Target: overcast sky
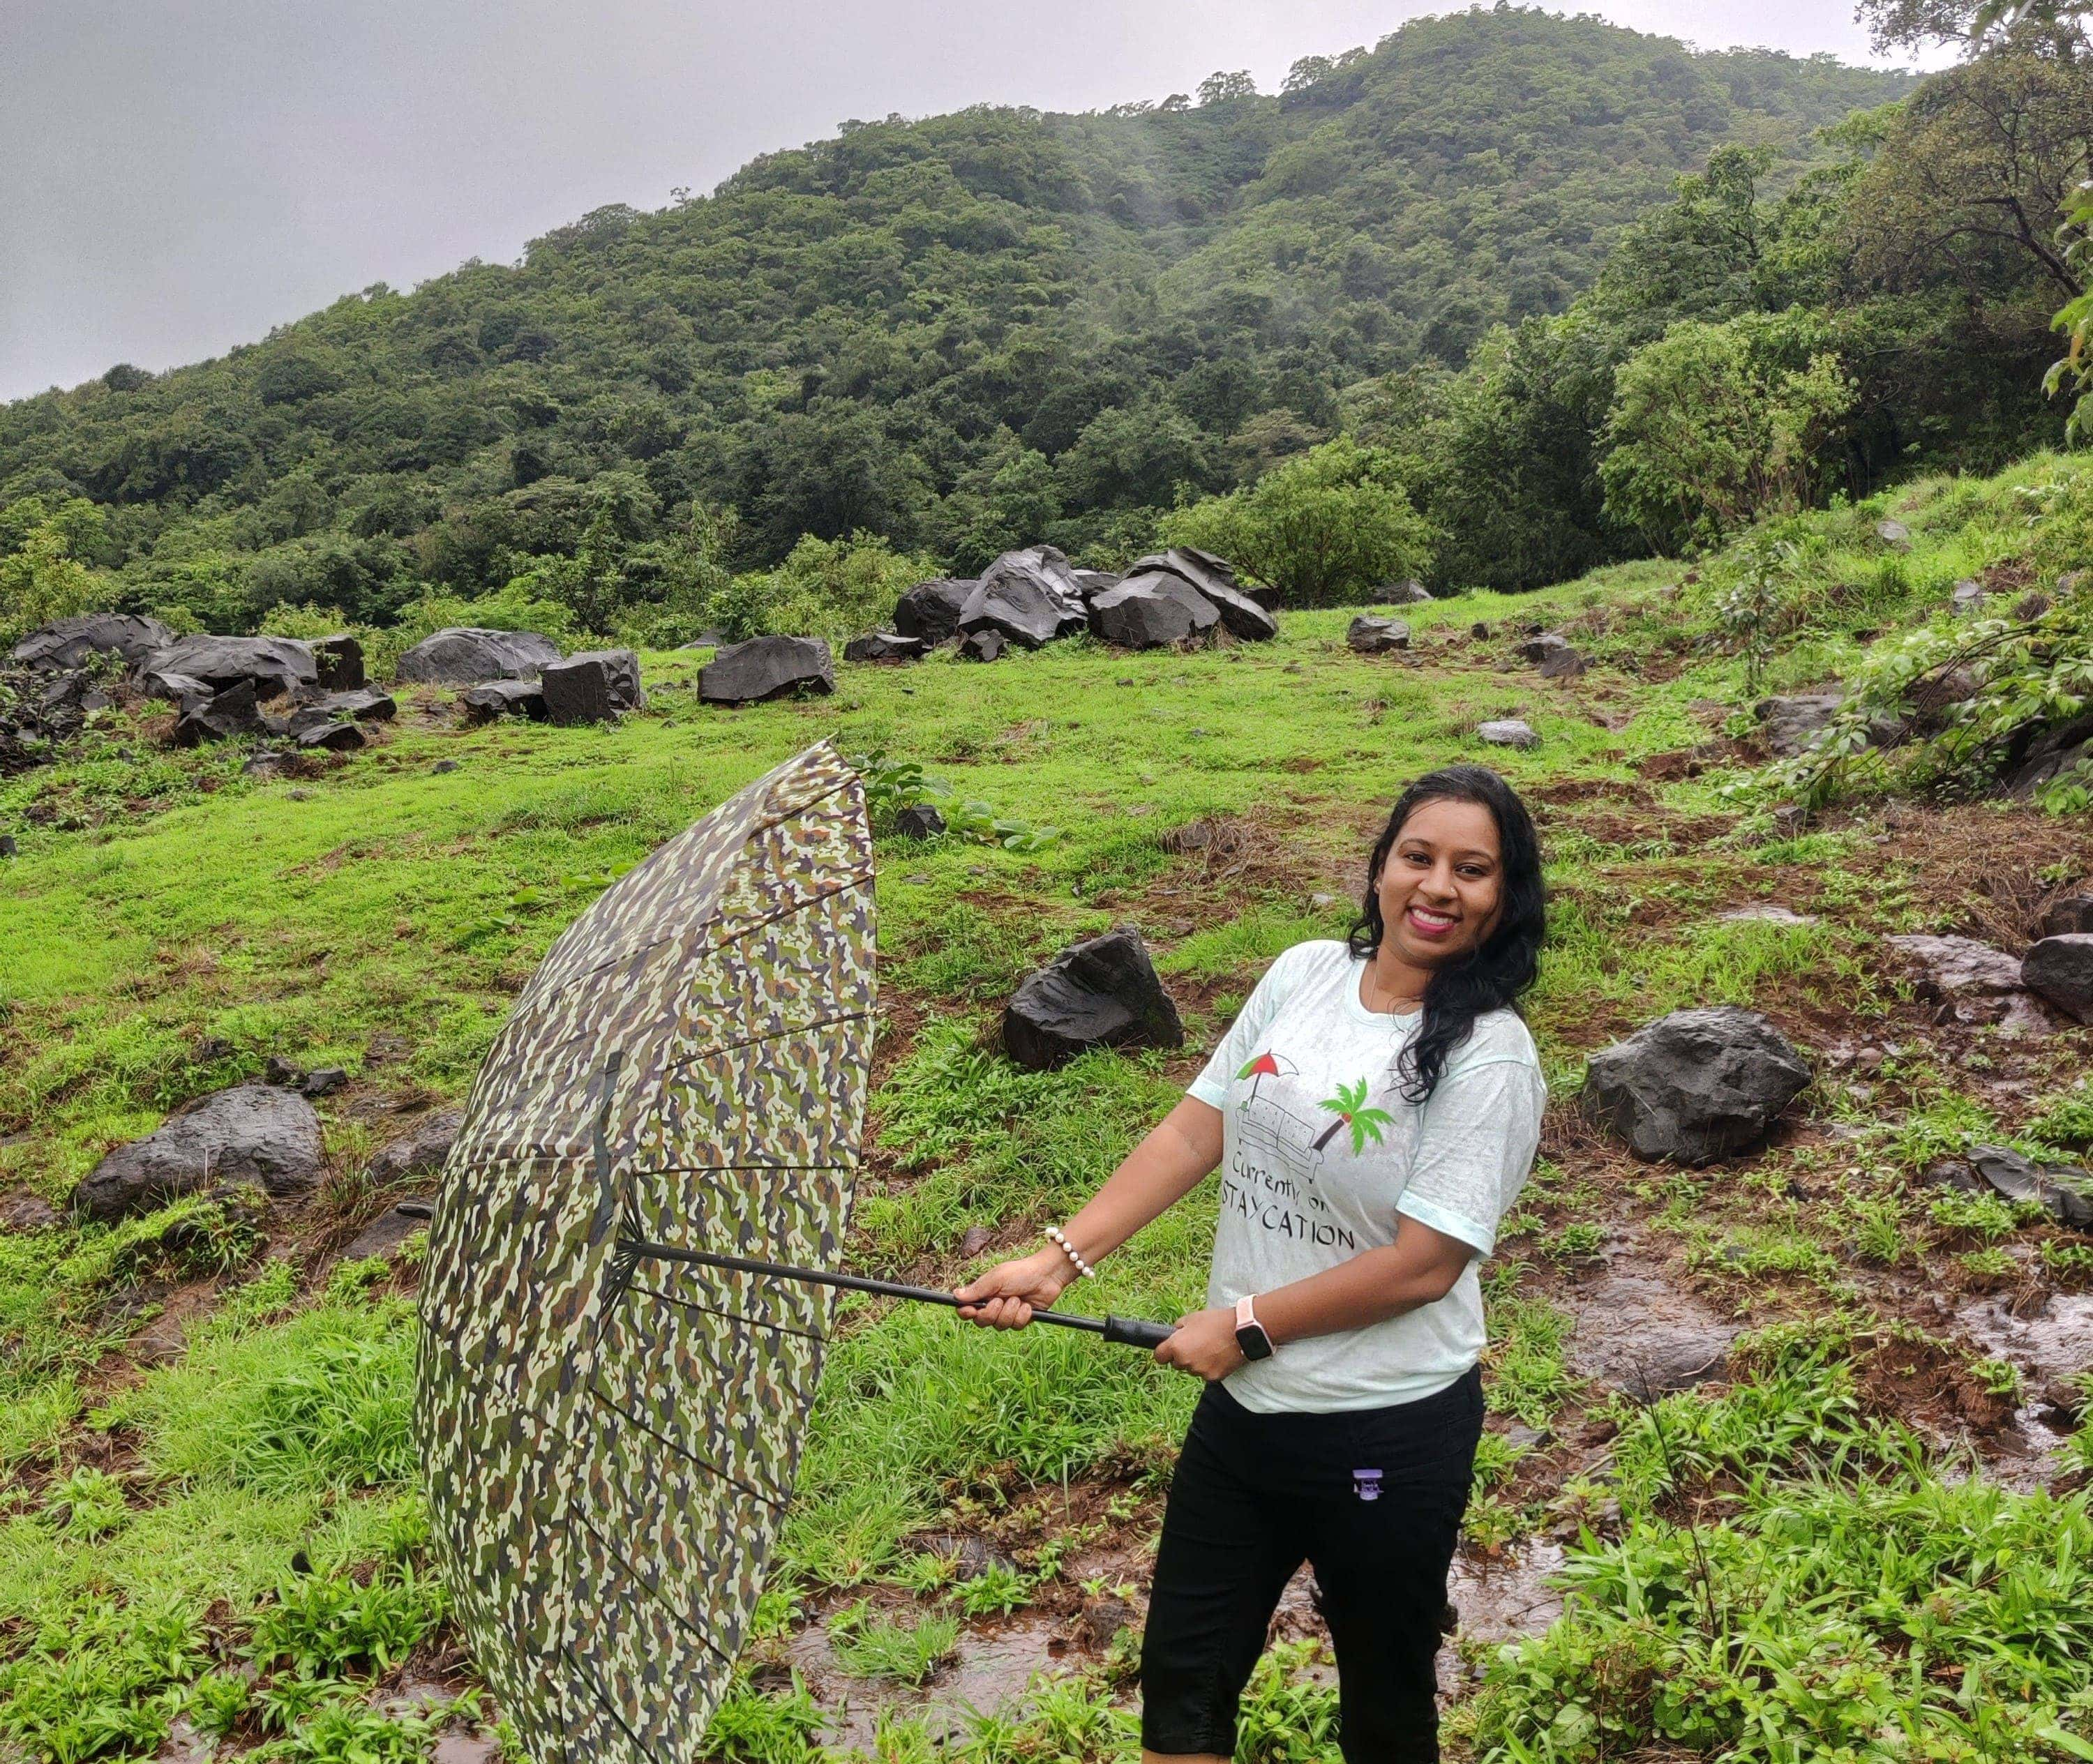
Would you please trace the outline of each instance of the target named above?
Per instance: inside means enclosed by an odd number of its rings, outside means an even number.
[[[843,118],[932,114],[982,100],[1075,110],[1190,89],[1210,71],[1247,67],[1272,92],[1296,58],[1371,44],[1409,18],[1449,7],[1408,0],[5,0],[0,6],[0,399],[81,381],[123,360],[155,370],[210,356],[379,280],[404,288],[470,257],[513,262],[530,238],[608,202],[660,207],[676,185],[704,192],[753,154],[828,135]],[[1868,45],[1840,0],[1615,0],[1595,8],[1617,22],[1715,48],[1748,42],[1864,61]]]

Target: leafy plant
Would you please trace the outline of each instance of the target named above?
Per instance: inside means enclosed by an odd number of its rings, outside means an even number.
[[[861,1607],[846,1622],[833,1618],[829,1625],[831,1644],[843,1669],[854,1676],[890,1678],[911,1685],[922,1684],[953,1652],[959,1632],[959,1620],[948,1615],[930,1615],[908,1623],[864,1615]]]

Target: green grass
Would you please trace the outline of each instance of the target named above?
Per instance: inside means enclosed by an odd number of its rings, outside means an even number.
[[[834,698],[715,714],[692,702],[690,655],[646,657],[651,709],[609,730],[431,726],[405,710],[386,746],[296,785],[243,779],[232,749],[117,761],[123,720],[67,763],[0,782],[0,816],[23,842],[0,880],[0,1185],[59,1201],[102,1155],[197,1095],[261,1072],[269,1055],[349,1070],[349,1090],[323,1101],[332,1202],[350,1200],[386,1118],[371,1102],[456,1100],[533,964],[574,913],[660,841],[815,738],[918,763],[997,816],[1060,831],[1037,850],[960,838],[879,844],[883,1073],[847,1252],[860,1268],[955,1279],[970,1227],[1010,1243],[1068,1213],[1174,1100],[1272,955],[1346,927],[1367,840],[1408,777],[1456,759],[1493,763],[1542,805],[1556,932],[1532,1020],[1558,1099],[1601,1040],[1676,1005],[1735,1002],[1862,1031],[1904,1005],[1880,971],[1878,935],[1942,920],[1917,880],[1925,858],[1846,828],[1772,841],[1724,798],[1722,772],[1651,788],[1643,764],[1709,739],[1703,699],[1742,710],[1742,664],[1707,636],[1719,559],[1692,586],[1658,560],[1514,601],[1488,596],[1412,609],[1409,655],[1367,661],[1343,648],[1346,610],[1290,615],[1269,646],[1126,656],[1078,641],[997,664],[843,668]],[[1488,1406],[1504,1420],[1611,1443],[1583,1469],[1491,1433],[1470,1534],[1506,1544],[1564,1514],[1594,1527],[1571,1553],[1572,1610],[1550,1634],[1493,1660],[1454,1743],[1503,1761],[1627,1755],[1632,1747],[1735,1758],[2060,1757],[2086,1715],[2085,1495],[2007,1494],[1926,1455],[1863,1403],[1848,1322],[1862,1278],[1994,1281],[2030,1265],[2079,1288],[2093,1278],[2093,1246],[1990,1197],[1915,1187],[1917,1171],[1984,1138],[2082,1155],[2089,1105],[2065,1061],[2022,1109],[1923,1048],[1883,1065],[1874,1103],[1827,1082],[1806,1103],[1859,1135],[1703,1173],[1617,1170],[1552,1146],[1486,1273]],[[389,1764],[426,1753],[440,1718],[386,1715],[370,1699],[405,1649],[449,1633],[425,1563],[409,1433],[413,1273],[326,1267],[239,1196],[194,1198],[119,1226],[0,1232],[0,1742],[30,1758],[150,1758],[176,1716],[284,1758]],[[1103,1483],[1114,1538],[1138,1553],[1197,1387],[1135,1354],[1051,1332],[977,1333],[942,1312],[856,1302],[843,1308],[758,1634],[777,1645],[835,1596],[917,1600],[837,1640],[866,1671],[915,1683],[974,1624],[999,1623],[1064,1570],[1063,1493]],[[1775,689],[1811,684],[1858,655],[1863,632],[1915,616],[1957,576],[2047,542],[2013,491],[2056,469],[2041,460],[1991,483],[1913,489],[1913,550],[1884,568],[1869,505],[1814,520],[1806,625],[1775,657]],[[1730,1390],[1612,1408],[1569,1368],[1575,1287],[1627,1217],[1727,1300],[1795,1321],[1753,1347]],[[1188,1019],[1183,1051],[1092,1054],[1050,1074],[1019,1073],[995,1051],[995,1013],[1016,979],[1064,942],[1127,919],[1143,927]],[[1125,1651],[936,1747],[905,1714],[884,1723],[880,1758],[984,1763],[1131,1758]],[[1206,1187],[1108,1264],[1084,1305],[1167,1319],[1199,1303],[1215,1211]],[[1262,1664],[1245,1717],[1246,1762],[1329,1764],[1331,1701],[1300,1654]],[[714,1756],[764,1764],[817,1758],[826,1735],[810,1697],[740,1682],[711,1730]],[[180,1288],[217,1286],[176,1364],[120,1373],[122,1347]],[[1518,623],[1568,625],[1595,671],[1573,690],[1502,665]],[[1256,860],[1237,876],[1164,848],[1170,828],[1212,815],[1244,816]],[[1022,1564],[957,1584],[925,1531],[1001,1528]],[[1477,721],[1523,716],[1544,737],[1528,754],[1480,748]],[[1715,918],[1753,899],[1808,906],[1814,926]],[[1911,1676],[1915,1647],[1976,1677]]]

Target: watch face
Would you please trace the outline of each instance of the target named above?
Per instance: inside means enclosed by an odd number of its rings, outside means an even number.
[[[1247,1360],[1255,1360],[1270,1357],[1272,1352],[1272,1347],[1261,1325],[1252,1323],[1240,1326],[1235,1332],[1239,1347]]]

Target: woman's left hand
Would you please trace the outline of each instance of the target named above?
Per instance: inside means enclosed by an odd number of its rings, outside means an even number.
[[[1211,1382],[1224,1378],[1246,1362],[1237,1340],[1234,1312],[1228,1308],[1214,1308],[1190,1313],[1179,1319],[1174,1334],[1155,1349],[1155,1359],[1159,1364],[1185,1370]]]

